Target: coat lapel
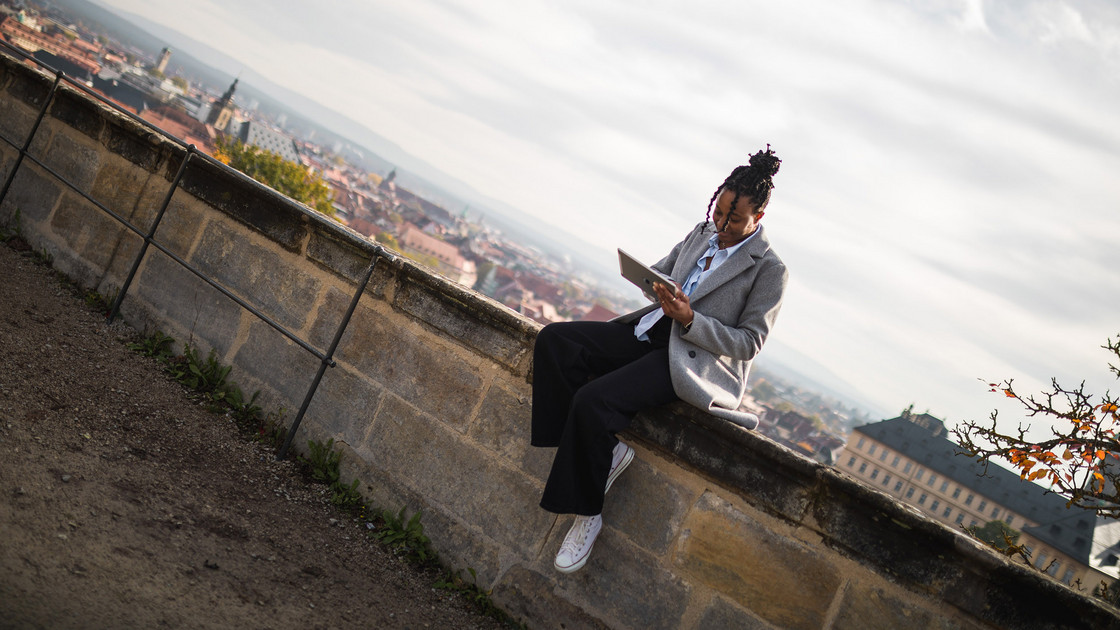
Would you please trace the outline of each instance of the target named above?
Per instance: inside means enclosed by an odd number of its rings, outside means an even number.
[[[690,302],[695,302],[730,280],[734,278],[753,265],[756,259],[762,258],[769,249],[770,245],[763,228],[759,224],[758,232],[747,244],[728,259],[699,284],[690,298]],[[704,246],[692,259],[692,265],[703,254],[707,246],[706,240]]]

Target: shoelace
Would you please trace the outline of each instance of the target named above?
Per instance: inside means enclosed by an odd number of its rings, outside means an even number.
[[[578,527],[573,530],[565,539],[561,547],[561,551],[567,550],[575,555],[580,551],[589,532],[592,517],[576,517],[581,519]]]

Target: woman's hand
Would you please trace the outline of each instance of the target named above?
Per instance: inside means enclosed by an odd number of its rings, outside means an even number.
[[[678,287],[658,282],[653,284],[653,288],[657,295],[662,309],[666,316],[684,325],[690,324],[694,316],[689,299]]]

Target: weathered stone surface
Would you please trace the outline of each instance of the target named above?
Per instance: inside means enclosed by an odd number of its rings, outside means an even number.
[[[448,283],[438,286],[432,286],[437,280],[434,276],[417,274],[415,269],[408,269],[408,273],[402,273],[401,286],[394,300],[395,306],[441,331],[456,340],[511,368],[516,367],[522,356],[530,352],[535,331],[526,330],[521,323],[508,327],[501,324],[511,318],[494,305],[483,300],[477,295]]]
[[[110,115],[110,119],[107,125],[107,134],[106,145],[111,152],[148,172],[155,172],[162,161],[162,156],[165,151],[170,151],[174,145],[166,140],[149,133],[145,133],[140,125],[123,117]],[[178,159],[174,167],[178,168]]]
[[[10,62],[4,63],[11,72],[11,80],[6,91],[12,97],[33,108],[36,113],[41,109],[50,92],[55,79],[54,75],[49,75],[39,72],[21,64]]]
[[[842,604],[832,627],[838,630],[894,630],[899,628],[920,629],[933,628],[934,611],[923,609],[880,589],[851,585],[844,594]],[[955,626],[946,626],[947,630]]]
[[[755,433],[700,411],[684,403],[674,403],[637,416],[628,431],[682,460],[692,467],[740,493],[753,504],[793,521],[800,521],[810,505],[817,482],[815,476],[821,465],[800,456]]]
[[[194,244],[199,238],[202,229],[209,224],[207,213],[205,206],[198,201],[186,195],[175,193],[154,234],[154,240],[173,253],[181,258],[187,258]],[[138,207],[135,223],[144,225],[147,231],[157,217],[158,205],[144,203]],[[158,177],[155,182],[163,182]],[[147,198],[156,196],[152,193]]]
[[[364,299],[358,306],[336,352],[336,358],[353,366],[357,371],[382,384],[385,388],[451,426],[463,428],[482,393],[483,379],[477,364],[453,359],[455,351],[448,342],[426,332],[408,328],[399,314],[390,321],[378,311],[367,306]],[[328,347],[351,297],[334,288],[330,288],[309,339],[318,347]]]
[[[98,141],[105,124],[102,113],[102,106],[81,93],[63,83],[57,91],[51,107],[51,115],[58,120],[94,140]]]
[[[90,191],[90,196],[96,201],[132,223],[143,234],[149,226],[143,222],[135,221],[136,210],[141,201],[147,199],[146,195],[149,191],[148,181],[152,177],[146,172],[138,169],[115,156],[110,156],[99,170]]]
[[[265,244],[246,239],[245,235],[222,222],[210,222],[190,260],[204,273],[289,330],[304,327],[318,296],[320,281],[296,263],[292,255],[282,255]]]
[[[679,533],[686,509],[691,504],[692,492],[646,462],[639,455],[618,478],[605,499],[604,517],[612,526],[626,534],[633,543],[658,555],[665,554]]]
[[[349,444],[359,444],[363,442],[374,421],[375,414],[381,400],[383,389],[368,379],[350,372],[341,365],[327,369],[309,407],[304,421],[317,423],[327,435],[338,435]],[[307,374],[305,388],[310,387],[314,373]],[[289,416],[294,418],[295,409]]]
[[[606,522],[587,565],[579,571],[564,576],[552,569],[553,558],[572,522],[572,517],[563,517],[559,521],[536,568],[555,576],[558,595],[590,611],[613,627],[643,629],[679,627],[692,590],[686,580],[670,571],[660,559],[628,543]]]
[[[260,232],[284,248],[294,252],[299,251],[307,232],[307,215],[310,211],[273,190],[203,155],[191,159],[182,180],[183,189],[240,222]]]
[[[568,601],[557,599],[554,595],[555,583],[541,574],[521,566],[517,566],[510,569],[493,590],[491,598],[515,619],[536,620],[535,626],[557,628],[568,630],[604,630],[611,627]],[[547,625],[541,624],[539,620],[547,620]]]
[[[354,283],[360,282],[366,271],[378,248],[374,245],[349,232],[340,232],[332,233],[318,229],[312,230],[306,253],[308,258],[334,273]]]
[[[705,493],[685,522],[676,555],[676,565],[713,590],[723,594],[768,622],[782,628],[820,628],[841,581],[837,568],[818,550],[773,530],[710,493]]]
[[[481,526],[477,534],[521,554],[529,553],[529,549],[549,528],[552,516],[537,508],[537,488],[526,476],[500,465],[497,458],[463,440],[459,433],[417,411],[394,396],[386,396],[368,438],[362,445],[382,466],[387,472],[440,508]]]
[[[89,194],[101,163],[102,155],[96,146],[92,146],[84,142],[77,142],[68,135],[59,133],[55,135],[46,154],[39,157],[42,163],[51,168],[59,177],[63,178],[79,191]]]
[[[249,335],[232,362],[234,367],[231,378],[236,381],[241,373],[255,377],[271,388],[285,404],[288,422],[293,419],[314,379],[320,364],[319,359],[255,316],[249,327]]]
[[[55,178],[24,161],[17,172],[3,204],[5,214],[12,217],[18,211],[21,221],[26,227],[28,223],[44,223],[57,202],[62,191],[62,186]]]
[[[729,602],[723,598],[716,596],[705,611],[700,621],[696,626],[697,630],[733,629],[740,630],[781,630],[767,623],[749,612]]]
[[[555,449],[540,449],[529,446],[531,434],[531,408],[528,391],[513,392],[496,383],[489,390],[475,419],[469,428],[468,435],[487,448],[515,463],[543,484],[549,471],[551,459]]]
[[[163,324],[159,328],[182,342],[203,340],[206,346],[227,349],[231,347],[240,322],[241,307],[198,278],[193,274],[161,253],[150,251],[129,293],[149,304],[152,312]],[[126,296],[126,301],[132,297]]]
[[[57,234],[88,264],[103,274],[107,269],[120,240],[126,231],[122,224],[89,202],[73,193],[66,193],[63,197],[51,219],[51,228]]]
[[[888,496],[856,482],[836,471],[822,470],[820,474],[820,490],[812,510],[814,523],[829,544],[872,566],[884,574],[936,591],[944,589],[946,585],[956,583],[966,570],[955,550],[956,540],[961,534],[919,515]],[[942,561],[930,563],[930,557],[940,557]]]
[[[0,136],[8,142],[0,142],[0,146],[7,151],[9,143],[14,146],[13,151],[18,151],[23,145],[35,121],[35,114],[26,106],[14,100],[3,98],[0,101]]]

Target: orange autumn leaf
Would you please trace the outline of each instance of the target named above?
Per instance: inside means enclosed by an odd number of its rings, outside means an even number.
[[[1006,397],[1015,397],[1015,395],[1011,389],[1004,389],[1003,391]]]

